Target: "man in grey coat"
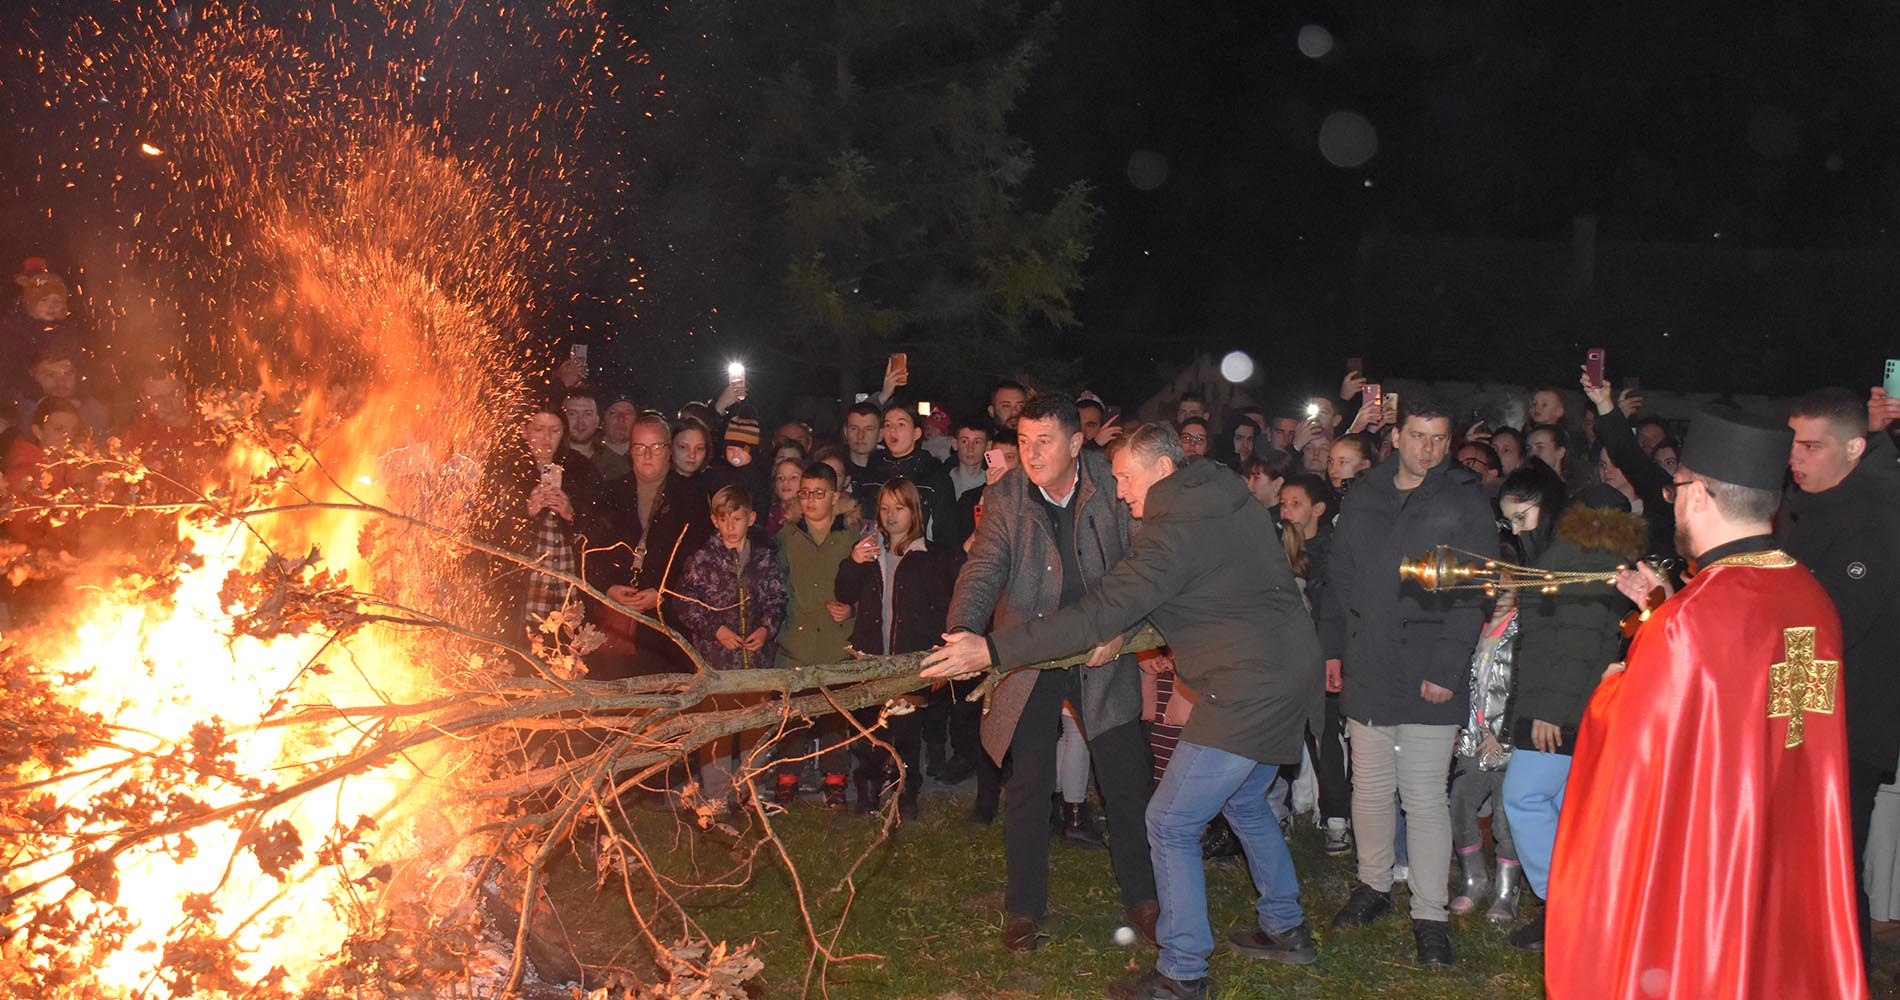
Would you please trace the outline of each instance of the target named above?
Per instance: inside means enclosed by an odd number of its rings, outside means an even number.
[[[1115,635],[1094,650],[1093,668],[1019,672],[998,686],[980,726],[983,748],[999,765],[1007,752],[1014,760],[1004,792],[1007,881],[1002,942],[1012,953],[1034,949],[1047,907],[1049,872],[1049,805],[1056,788],[1055,753],[1064,701],[1073,706],[1086,736],[1108,823],[1110,857],[1129,923],[1152,940],[1158,909],[1142,818],[1148,802],[1152,759],[1140,725],[1141,681],[1135,658],[1120,652],[1127,635]],[[1132,521],[1127,508],[1116,500],[1107,461],[1097,452],[1083,452],[1079,415],[1071,401],[1035,396],[1020,410],[1017,427],[1021,465],[985,491],[984,514],[958,579],[947,620],[947,631],[980,634],[1017,622],[1038,619],[1081,600],[1128,548]]]
[[[962,676],[992,664],[1033,663],[1109,641],[1146,618],[1163,632],[1174,652],[1180,684],[1197,694],[1195,709],[1147,810],[1147,828],[1161,907],[1157,964],[1147,975],[1111,986],[1112,996],[1145,1000],[1197,1000],[1207,995],[1206,968],[1213,949],[1200,847],[1200,833],[1215,814],[1224,814],[1243,845],[1260,896],[1256,926],[1229,936],[1234,949],[1253,958],[1304,964],[1318,958],[1310,930],[1305,924],[1292,859],[1265,793],[1281,767],[1298,764],[1305,730],[1322,716],[1323,676],[1318,642],[1270,515],[1234,474],[1211,460],[1187,460],[1173,428],[1156,423],[1137,430],[1113,462],[1118,491],[1143,526],[1128,553],[1082,600],[1051,616],[1005,625],[991,636],[946,635],[946,647],[927,658],[925,676]]]

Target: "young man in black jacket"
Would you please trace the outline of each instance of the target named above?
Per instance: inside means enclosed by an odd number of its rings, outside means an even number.
[[[1893,446],[1886,433],[1866,434],[1868,420],[1861,401],[1845,389],[1823,389],[1796,402],[1789,423],[1796,434],[1790,457],[1793,487],[1785,497],[1777,532],[1782,548],[1814,574],[1840,613],[1844,638],[1842,694],[1846,706],[1849,749],[1849,788],[1854,857],[1858,863],[1865,853],[1875,796],[1900,757],[1900,685],[1895,671],[1900,668],[1900,471]],[[1858,890],[1863,959],[1870,959],[1869,914],[1863,869]]]
[[[1357,844],[1359,885],[1333,921],[1336,929],[1368,924],[1390,910],[1394,875],[1397,795],[1406,814],[1413,926],[1420,965],[1450,965],[1454,960],[1448,925],[1448,884],[1452,837],[1446,781],[1458,732],[1468,713],[1470,659],[1486,616],[1486,602],[1477,591],[1428,593],[1399,581],[1399,562],[1443,544],[1480,558],[1495,558],[1499,545],[1492,508],[1473,472],[1447,460],[1452,431],[1450,409],[1416,394],[1407,398],[1395,455],[1359,477],[1343,501],[1329,556],[1321,631],[1329,678],[1339,677],[1353,759],[1353,827]]]

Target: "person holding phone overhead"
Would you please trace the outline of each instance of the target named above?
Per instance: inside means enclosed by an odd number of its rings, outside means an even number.
[[[600,533],[594,510],[597,475],[591,462],[563,446],[567,428],[561,408],[549,402],[534,406],[523,420],[516,450],[492,463],[488,478],[488,495],[513,498],[502,508],[505,512],[492,528],[489,539],[557,573],[576,575],[580,570],[579,553],[585,538]],[[512,634],[535,628],[540,620],[569,601],[582,601],[568,583],[548,574],[532,571],[513,563],[495,563],[491,582]]]

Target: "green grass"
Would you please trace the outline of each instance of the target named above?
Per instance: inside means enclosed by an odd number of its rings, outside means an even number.
[[[1122,913],[1105,852],[1052,846],[1051,912],[1043,926],[1050,939],[1034,954],[1011,956],[997,943],[1004,876],[1000,822],[981,830],[965,823],[970,796],[926,795],[922,821],[903,825],[859,872],[858,895],[838,952],[875,952],[884,958],[833,966],[829,979],[832,998],[1100,998],[1107,983],[1152,965],[1151,947],[1118,948],[1110,939]],[[1540,957],[1510,949],[1502,931],[1480,917],[1453,920],[1456,968],[1417,970],[1403,889],[1394,912],[1370,928],[1333,933],[1329,919],[1353,887],[1352,858],[1326,858],[1318,830],[1296,822],[1292,845],[1307,915],[1321,940],[1320,960],[1303,968],[1259,963],[1216,949],[1210,974],[1215,998],[1400,998],[1410,1000],[1542,997]],[[774,1000],[798,996],[809,952],[784,868],[764,858],[745,889],[698,892],[687,905],[712,940],[757,941],[766,964],[764,986],[752,995]],[[818,899],[873,837],[873,822],[863,817],[825,812],[809,798],[776,822],[820,918],[836,916],[839,898]],[[570,864],[552,874],[556,905],[589,964],[629,960],[625,901],[613,892],[595,894],[590,876]],[[654,850],[676,847],[659,859],[664,869],[688,876],[695,861],[710,876],[730,864],[729,841],[677,832],[668,816],[647,813],[637,820],[639,832]],[[1252,919],[1254,893],[1243,866],[1219,862],[1207,868],[1210,912],[1217,942]],[[1882,942],[1881,957],[1891,967],[1895,945]],[[1879,983],[1874,995],[1892,995]]]

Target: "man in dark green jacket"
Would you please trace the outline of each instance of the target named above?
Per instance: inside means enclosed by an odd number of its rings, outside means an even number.
[[[1281,766],[1297,764],[1306,727],[1322,714],[1322,673],[1317,640],[1271,518],[1233,473],[1210,460],[1187,461],[1172,427],[1157,423],[1137,430],[1113,463],[1119,493],[1143,524],[1127,555],[1081,601],[1046,617],[1021,621],[987,638],[967,633],[946,636],[946,647],[926,660],[925,677],[968,676],[993,663],[1033,663],[1102,644],[1147,617],[1166,637],[1175,654],[1180,683],[1198,694],[1196,706],[1146,814],[1160,907],[1157,965],[1147,975],[1111,986],[1111,995],[1156,1000],[1206,997],[1206,962],[1213,949],[1200,850],[1200,833],[1216,814],[1224,814],[1244,846],[1260,893],[1257,926],[1230,937],[1235,949],[1252,957],[1303,964],[1318,957],[1299,902],[1293,861],[1264,794]]]

